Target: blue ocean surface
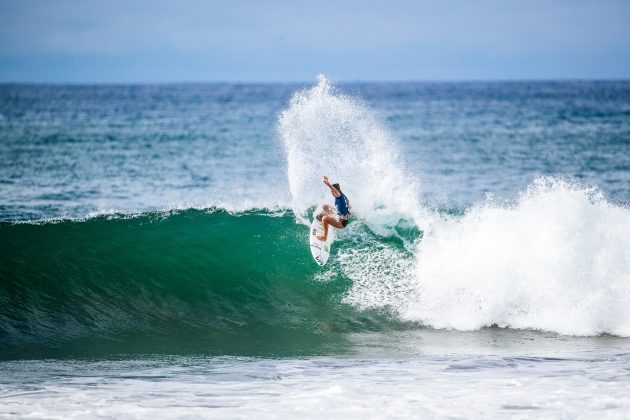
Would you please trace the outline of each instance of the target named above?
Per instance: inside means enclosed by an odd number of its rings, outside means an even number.
[[[188,417],[249,418],[448,417],[624,417],[630,411],[630,204],[630,81],[332,83],[321,75],[316,82],[300,84],[0,85],[0,417]],[[311,258],[307,236],[315,207],[334,200],[320,179],[325,175],[339,184],[353,206],[349,226],[338,233],[329,263],[320,268]]]
[[[230,206],[240,209],[290,206],[291,196],[288,188],[286,152],[277,129],[279,114],[287,107],[292,94],[310,85],[260,84],[179,84],[118,86],[0,85],[0,160],[2,220],[34,220],[53,217],[81,217],[96,211],[142,212],[176,206]],[[379,83],[341,84],[334,89],[363,102],[398,142],[396,152],[404,156],[405,165],[420,182],[423,203],[464,207],[484,199],[487,192],[511,200],[538,176],[553,176],[575,180],[600,188],[614,202],[627,202],[630,162],[628,147],[630,128],[630,82],[575,82]],[[322,159],[341,160],[346,151],[325,143]]]

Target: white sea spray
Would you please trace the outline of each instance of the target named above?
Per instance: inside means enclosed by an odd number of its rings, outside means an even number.
[[[279,131],[285,146],[293,210],[298,218],[304,218],[309,207],[331,199],[327,189],[314,180],[327,173],[333,181],[339,181],[351,200],[355,216],[370,229],[362,230],[351,224],[342,235],[356,238],[350,246],[336,250],[337,269],[353,282],[343,301],[360,309],[379,308],[390,310],[402,318],[437,328],[471,330],[493,325],[515,328],[539,329],[574,335],[594,335],[606,333],[630,336],[630,209],[610,202],[599,190],[574,181],[547,177],[537,179],[512,203],[497,203],[490,194],[485,200],[470,207],[463,216],[448,215],[423,207],[418,199],[420,181],[407,172],[401,162],[399,145],[384,125],[362,100],[338,93],[325,77],[320,76],[317,86],[296,93],[279,120]],[[413,220],[424,233],[424,237],[411,247],[394,246],[391,238],[397,238],[396,224],[402,219]]]

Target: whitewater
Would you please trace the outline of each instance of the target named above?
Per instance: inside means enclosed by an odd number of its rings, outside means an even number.
[[[554,178],[537,178],[512,202],[501,203],[489,198],[466,209],[462,216],[444,215],[424,207],[419,198],[420,179],[411,175],[398,151],[399,147],[378,118],[361,100],[336,93],[324,76],[315,87],[296,94],[280,117],[279,129],[287,151],[287,166],[293,213],[306,216],[305,210],[325,200],[326,191],[313,181],[325,172],[347,184],[355,215],[375,234],[381,237],[400,237],[394,228],[402,220],[425,232],[423,239],[405,248],[413,255],[378,244],[340,250],[341,269],[354,283],[344,300],[361,308],[394,308],[401,318],[433,327],[465,330],[493,326],[536,329],[576,335],[593,335],[608,333],[624,336],[630,335],[630,212],[628,206],[617,206],[608,202],[602,192],[574,181]]]
[[[261,417],[419,417],[462,416],[573,417],[581,415],[621,417],[630,407],[628,365],[630,326],[630,156],[628,152],[630,85],[624,82],[334,84],[321,75],[313,85],[0,86],[0,373],[1,417]],[[321,181],[323,174],[338,182],[353,204],[350,224],[338,234],[329,263],[319,268],[311,259],[306,237],[315,206],[333,200]]]

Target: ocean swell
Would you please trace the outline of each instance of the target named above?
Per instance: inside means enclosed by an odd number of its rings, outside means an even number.
[[[222,354],[256,353],[276,354],[322,351],[322,346],[337,343],[341,333],[406,327],[404,323],[378,311],[359,311],[341,301],[351,282],[342,274],[337,275],[336,264],[330,264],[327,279],[312,260],[307,243],[308,228],[296,223],[292,214],[255,211],[233,214],[220,210],[206,211],[192,210],[132,215],[99,216],[87,219],[34,223],[0,223],[0,349],[4,358],[17,354],[39,356],[97,353],[101,351],[128,352],[171,352],[186,351]],[[349,246],[342,237],[336,246]]]

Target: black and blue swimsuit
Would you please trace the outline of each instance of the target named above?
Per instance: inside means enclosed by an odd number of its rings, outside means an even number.
[[[337,212],[340,218],[340,221],[344,229],[348,222],[348,219],[341,218],[349,215],[349,210],[348,201],[346,197],[342,192],[339,197],[335,197],[335,205],[337,209]]]

